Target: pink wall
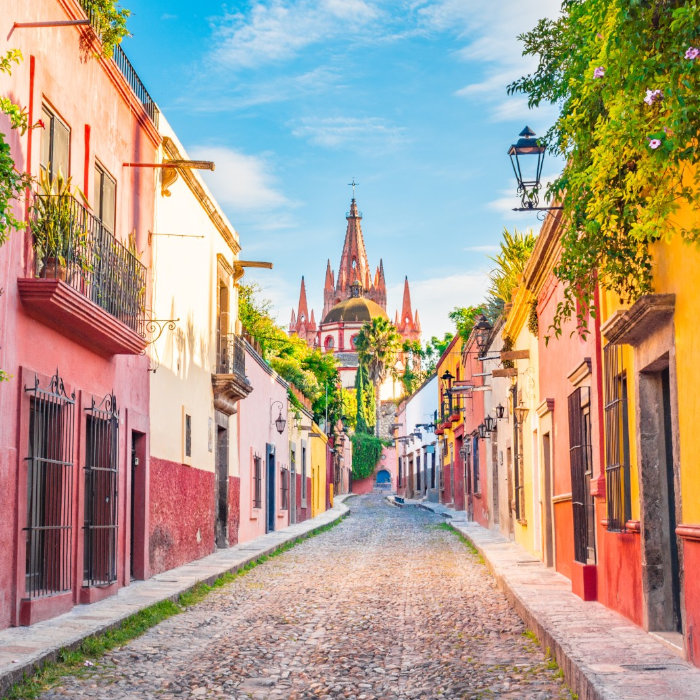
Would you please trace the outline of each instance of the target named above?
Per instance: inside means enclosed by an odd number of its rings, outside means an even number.
[[[280,466],[289,467],[289,453],[288,420],[284,431],[280,436],[273,423],[279,412],[279,404],[272,411],[272,402],[282,401],[282,416],[287,418],[287,388],[248,345],[246,355],[246,375],[254,389],[245,400],[239,402],[238,422],[240,478],[240,514],[239,543],[249,541],[266,532],[266,513],[265,509],[267,489],[266,444],[275,445],[276,458],[275,529],[280,529],[289,525],[289,511],[280,509]],[[253,508],[253,473],[255,456],[262,458],[262,507],[258,509]],[[307,499],[310,508],[310,490]]]
[[[396,447],[384,447],[374,475],[365,479],[357,480],[353,480],[352,487],[352,493],[359,494],[371,493],[375,486],[377,470],[386,469],[390,474],[392,487],[391,492],[396,492],[397,476],[397,460]]]
[[[24,622],[50,617],[90,595],[82,587],[82,527],[85,408],[93,396],[99,400],[114,389],[122,421],[119,427],[119,527],[117,537],[118,582],[101,593],[110,593],[129,582],[130,532],[131,429],[140,431],[147,441],[149,389],[147,363],[145,356],[105,355],[88,350],[91,336],[78,336],[69,324],[60,333],[28,315],[20,299],[16,279],[33,276],[30,234],[14,233],[0,251],[4,293],[0,298],[0,367],[12,376],[0,392],[0,489],[3,493],[6,515],[0,524],[0,550],[14,553],[14,557],[4,557],[0,566],[0,627],[20,623],[20,609],[24,591],[26,499],[26,463],[29,402],[23,387],[39,375],[43,387],[57,369],[70,392],[76,391],[72,512],[73,562],[72,591],[24,607],[21,617]],[[135,229],[140,250],[145,250],[144,263],[148,263],[148,231],[153,225],[154,175],[152,171],[135,172],[121,166],[128,161],[154,161],[158,135],[113,63],[95,59],[82,60],[80,46],[81,29],[68,27],[10,31],[13,23],[50,18],[69,19],[84,16],[76,0],[66,0],[69,15],[56,0],[7,0],[0,18],[0,32],[25,55],[23,63],[13,69],[13,76],[0,76],[0,94],[7,95],[29,109],[30,123],[39,119],[44,101],[70,126],[70,173],[92,202],[92,180],[96,157],[118,182],[116,236],[122,240]],[[41,129],[30,130],[22,137],[11,131],[11,146],[18,167],[38,175]],[[136,518],[141,530],[136,547],[140,550],[137,576],[148,576],[148,566],[143,557],[148,529],[148,506],[141,500],[142,511]],[[146,449],[141,464],[139,489],[148,488],[148,462]],[[24,219],[25,209],[17,206],[15,215]],[[4,116],[0,128],[7,133]]]

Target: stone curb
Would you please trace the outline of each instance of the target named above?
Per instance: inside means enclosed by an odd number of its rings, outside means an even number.
[[[442,516],[475,547],[506,597],[528,628],[534,632],[543,648],[548,649],[562,671],[567,683],[580,700],[637,700],[641,698],[666,697],[682,700],[697,700],[700,696],[700,670],[676,656],[660,642],[625,618],[597,602],[584,602],[571,592],[569,580],[545,566],[526,551],[497,532],[489,530],[474,522],[466,521],[464,513],[437,505],[414,502],[405,505],[414,505]]]
[[[119,590],[116,595],[90,605],[79,605],[63,615],[36,624],[30,627],[13,627],[0,631],[0,694],[3,698],[13,685],[36,672],[47,662],[56,661],[60,651],[76,649],[84,639],[116,628],[126,619],[151,606],[166,600],[177,602],[180,595],[192,590],[201,583],[210,585],[225,573],[235,573],[260,557],[271,554],[290,542],[297,542],[328,525],[339,521],[351,512],[344,502],[347,495],[335,496],[335,506],[314,518],[217,552],[172,570],[162,572],[145,581],[140,581]]]

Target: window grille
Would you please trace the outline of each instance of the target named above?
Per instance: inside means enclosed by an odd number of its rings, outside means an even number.
[[[185,457],[192,457],[192,428],[191,430],[192,420],[191,415],[185,413]]]
[[[255,456],[254,459],[253,484],[253,508],[261,508],[262,500],[262,460],[260,456]]]
[[[302,458],[301,481],[301,498],[305,503],[307,496],[307,472],[306,447],[302,445]]]
[[[608,531],[624,531],[625,525],[631,516],[630,469],[629,432],[627,398],[627,378],[622,355],[622,346],[610,344],[604,348],[604,393],[606,476]]]
[[[473,483],[473,493],[477,494],[481,493],[480,488],[480,475],[479,452],[479,438],[475,436],[473,439],[472,448]]]
[[[420,456],[416,456],[416,476],[417,482],[416,486],[417,490],[421,491],[421,460]]]
[[[400,456],[398,459],[398,482],[397,484],[400,488],[403,484],[403,479],[402,481],[403,473],[403,466],[402,459]]]
[[[27,463],[27,526],[23,529],[26,533],[25,590],[27,598],[36,598],[72,590],[72,525],[75,394],[68,396],[57,369],[47,388],[40,388],[36,374],[33,387],[25,387],[25,392],[30,395],[29,431]]]
[[[513,441],[513,451],[515,463],[513,472],[514,480],[514,500],[516,520],[525,520],[523,459],[522,446],[523,439],[522,430],[522,426],[517,418],[517,413],[513,410],[513,424],[514,428]],[[511,398],[513,407],[518,406],[518,395],[517,384],[511,388]]]
[[[435,481],[436,461],[436,457],[434,451],[431,455],[431,488],[434,489],[435,487]]]
[[[85,486],[84,538],[84,586],[107,586],[117,580],[118,481],[118,457],[119,413],[114,395],[109,394],[99,404],[93,399],[86,411],[86,458],[84,478]]]
[[[583,388],[577,388],[568,398],[569,435],[574,537],[574,552],[576,561],[583,563],[595,558],[594,519],[594,505],[590,490],[590,484],[592,473],[592,460],[590,438],[590,409],[584,405]]]
[[[288,497],[289,493],[289,470],[282,468],[280,471],[280,510],[288,510],[289,506],[289,501]]]

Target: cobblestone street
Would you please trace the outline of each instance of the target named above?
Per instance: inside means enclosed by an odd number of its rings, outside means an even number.
[[[537,645],[525,635],[525,628],[476,556],[452,533],[440,526],[443,519],[416,508],[394,508],[377,495],[350,499],[351,515],[330,531],[309,540],[212,593],[201,604],[160,624],[122,649],[107,654],[80,678],[71,677],[41,697],[48,698],[350,698],[569,698],[568,691]]]

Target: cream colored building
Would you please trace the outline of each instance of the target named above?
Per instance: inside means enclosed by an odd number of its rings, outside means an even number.
[[[240,338],[236,336],[238,303],[236,283],[242,272],[238,259],[240,248],[238,234],[219,207],[166,120],[161,115],[162,163],[169,166],[155,169],[157,180],[155,230],[150,234],[153,257],[153,307],[148,314],[156,327],[157,340],[149,347],[150,369],[151,460],[150,505],[151,569],[155,573],[201,557],[215,550],[238,542],[240,478],[236,414],[237,402],[252,390],[245,377],[245,356]],[[151,177],[151,171],[144,170],[140,176]]]

